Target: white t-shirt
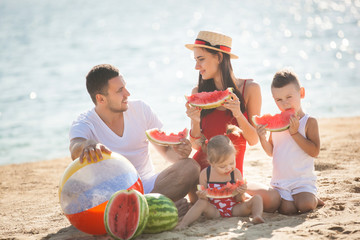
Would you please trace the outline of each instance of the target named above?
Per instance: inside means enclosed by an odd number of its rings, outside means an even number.
[[[101,143],[108,147],[111,151],[122,154],[125,157],[134,165],[142,179],[145,180],[151,177],[155,174],[153,164],[150,158],[149,146],[145,131],[152,128],[157,128],[161,129],[163,125],[156,115],[152,110],[149,105],[140,100],[132,100],[128,102],[128,110],[124,112],[124,129],[123,136],[121,137],[114,133],[102,120],[95,111],[95,108],[81,114],[72,124],[69,135],[70,140],[78,137],[88,139],[92,139]]]
[[[272,132],[272,139],[274,148],[273,151],[273,171],[271,183],[275,183],[292,182],[303,180],[316,180],[316,176],[314,170],[314,159],[300,148],[293,138],[291,136],[288,130],[287,131],[277,132]],[[306,138],[305,127],[310,115],[306,114],[299,121],[299,125],[298,132]]]

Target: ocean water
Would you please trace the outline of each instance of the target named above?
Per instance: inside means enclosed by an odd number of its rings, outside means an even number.
[[[276,113],[277,109],[271,97],[270,84],[273,74],[282,67],[292,67],[299,76],[307,94],[303,102],[304,110],[317,117],[360,116],[360,68],[360,0],[354,0],[230,0],[188,0],[178,1],[112,0],[96,1],[0,0],[0,164],[21,163],[69,156],[69,144],[68,133],[70,125],[77,115],[93,106],[85,87],[85,76],[92,66],[102,63],[110,63],[118,66],[124,76],[132,98],[140,98],[148,102],[159,115],[168,131],[179,131],[188,126],[190,122],[185,113],[185,94],[189,94],[197,82],[198,73],[194,68],[192,52],[185,48],[184,44],[193,42],[199,30],[213,30],[222,32],[233,37],[233,51],[241,58],[232,61],[236,77],[252,78],[261,85],[263,102],[262,113]]]

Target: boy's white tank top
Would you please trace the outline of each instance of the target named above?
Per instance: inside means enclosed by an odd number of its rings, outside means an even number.
[[[314,170],[314,159],[306,153],[299,147],[290,134],[288,130],[281,132],[272,132],[273,152],[273,173],[271,182],[274,183],[289,182],[301,180],[316,180],[316,176]],[[299,121],[299,127],[298,132],[306,138],[305,130],[306,124],[309,118],[309,114],[305,114]]]

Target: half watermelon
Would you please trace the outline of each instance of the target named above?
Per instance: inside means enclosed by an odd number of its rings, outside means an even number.
[[[226,198],[235,196],[238,193],[234,192],[236,189],[236,188],[246,183],[246,180],[244,179],[242,180],[238,180],[233,184],[232,185],[229,181],[227,184],[220,188],[215,188],[209,189],[211,188],[205,188],[205,187],[201,185],[197,185],[197,188],[199,191],[206,190],[206,196],[210,198]]]
[[[290,117],[295,114],[295,110],[293,109],[289,109],[284,111],[279,114],[272,115],[268,114],[266,114],[260,117],[258,116],[254,116],[253,115],[252,120],[256,126],[259,125],[266,125],[265,129],[268,131],[274,132],[278,132],[283,131],[289,128],[290,124]]]
[[[115,239],[132,239],[141,234],[146,226],[149,214],[149,210],[147,202],[145,198],[141,193],[133,189],[128,190],[121,190],[113,194],[107,204],[105,209],[104,220],[105,227],[107,232]]]
[[[167,133],[156,128],[148,130],[145,132],[148,139],[152,142],[159,145],[175,145],[183,143],[180,140],[184,138],[187,138],[188,134],[188,129],[186,128],[182,131],[176,134],[174,133],[167,134]]]
[[[216,108],[220,106],[224,103],[225,100],[230,98],[230,94],[233,92],[233,88],[229,88],[223,91],[218,91],[216,90],[212,92],[202,92],[194,94],[190,96],[185,96],[186,100],[188,101],[190,105],[204,109],[209,109]]]

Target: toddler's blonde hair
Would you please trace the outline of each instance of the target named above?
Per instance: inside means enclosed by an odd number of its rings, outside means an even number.
[[[226,135],[218,135],[213,137],[206,143],[206,139],[204,136],[200,139],[203,141],[203,152],[206,149],[208,161],[210,164],[219,163],[223,161],[227,158],[232,154],[236,154],[236,150],[232,142],[228,136],[229,135],[233,134],[234,135],[240,136],[242,132],[240,128],[234,125],[228,125],[227,128]]]

